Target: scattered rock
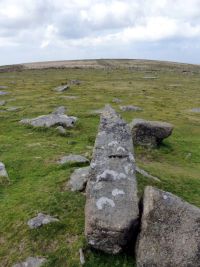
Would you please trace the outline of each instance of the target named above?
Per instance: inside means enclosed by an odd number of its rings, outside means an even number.
[[[71,191],[84,191],[88,180],[89,179],[89,175],[90,167],[82,167],[84,168],[79,168],[75,170],[72,174],[70,178],[70,182],[69,180],[68,185],[70,187]]]
[[[59,164],[63,164],[70,163],[68,164],[75,163],[89,163],[89,160],[85,157],[80,155],[76,155],[70,154],[66,156],[63,156],[58,162]]]
[[[6,103],[6,101],[2,100],[4,101],[0,101],[0,106],[4,106]]]
[[[125,111],[123,112],[128,111],[142,111],[143,109],[139,107],[130,105],[126,105],[128,106],[120,106],[120,110]]]
[[[6,95],[10,93],[4,91],[0,91],[0,95]]]
[[[77,118],[72,116],[68,116],[64,114],[63,113],[63,107],[61,107],[49,115],[44,115],[31,119],[24,119],[19,122],[23,124],[28,124],[33,126],[36,127],[46,127],[48,128],[54,126],[63,126],[64,128],[73,127],[75,123],[77,120]]]
[[[12,266],[15,267],[40,267],[44,264],[46,260],[45,258],[33,257],[28,257],[24,262],[18,263]]]
[[[173,126],[170,124],[165,122],[155,121],[149,121],[141,119],[134,119],[130,124],[131,130],[132,128],[133,142],[136,144],[146,146],[155,147],[160,144],[163,140],[171,135],[173,130]]]
[[[170,193],[162,191],[149,186],[145,189],[143,201],[143,213],[141,223],[141,231],[138,238],[137,255],[137,266],[140,267],[146,266],[163,267],[190,267],[199,267],[200,259],[199,249],[200,247],[200,209],[184,201],[178,197]]]
[[[0,177],[7,177],[8,179],[8,174],[5,167],[4,163],[0,162]]]
[[[200,113],[200,108],[193,108],[189,111],[195,113]]]
[[[158,182],[160,182],[160,179],[157,177],[153,176],[144,170],[140,168],[139,168],[137,165],[135,169],[136,173],[138,173],[147,178],[152,179]]]
[[[28,223],[27,223],[30,229],[33,229],[41,227],[43,225],[45,225],[53,222],[57,222],[59,221],[58,219],[53,217],[49,215],[46,215],[42,213],[37,213],[39,214],[35,217],[29,220]]]
[[[80,261],[81,265],[84,265],[85,263],[85,259],[84,254],[82,248],[79,249]]]
[[[7,89],[9,87],[7,86],[0,86],[0,89]]]
[[[70,87],[67,83],[66,85],[62,85],[55,88],[54,91],[61,92],[63,92],[70,89]]]
[[[136,231],[139,216],[137,192],[137,185],[134,170],[133,146],[130,128],[110,106],[106,106],[100,120],[99,132],[96,138],[95,146],[93,152],[93,157],[89,174],[89,179],[87,184],[86,195],[85,220],[85,232],[88,243],[93,247],[101,250],[105,252],[115,254],[120,252],[124,246],[125,247]]]
[[[121,104],[122,100],[118,98],[113,98],[112,102],[115,103],[119,104],[120,102]]]
[[[65,135],[67,131],[66,130],[63,126],[60,126],[56,127],[56,128],[61,135]]]
[[[80,81],[75,79],[76,80],[70,80],[70,84],[73,85],[80,85],[81,82]]]

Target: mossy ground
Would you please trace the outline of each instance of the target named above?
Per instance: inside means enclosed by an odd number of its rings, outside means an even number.
[[[157,149],[146,149],[139,147],[135,147],[136,160],[139,166],[161,179],[161,183],[156,183],[138,175],[139,194],[141,195],[145,185],[154,185],[178,195],[187,201],[200,207],[200,115],[196,113],[190,113],[188,110],[194,107],[198,107],[200,102],[200,76],[199,71],[185,73],[173,67],[173,71],[163,69],[159,72],[145,73],[145,71],[133,70],[125,68],[112,70],[94,69],[59,69],[37,70],[24,70],[20,72],[0,73],[0,85],[7,85],[10,94],[0,98],[8,101],[6,106],[0,108],[4,112],[0,112],[0,161],[5,163],[10,179],[10,184],[0,185],[0,267],[9,266],[24,259],[29,256],[45,256],[48,260],[46,266],[68,267],[76,267],[80,265],[78,252],[81,247],[85,249],[86,267],[113,267],[120,266],[127,267],[134,266],[133,257],[125,254],[114,256],[110,256],[88,249],[84,236],[84,215],[85,195],[63,190],[64,186],[70,175],[76,167],[67,165],[60,166],[55,162],[60,156],[70,153],[75,153],[85,155],[90,158],[99,122],[99,116],[90,113],[93,110],[102,108],[108,102],[119,111],[119,105],[111,102],[115,96],[123,100],[122,105],[131,104],[142,107],[144,110],[140,112],[121,112],[123,118],[129,122],[134,118],[143,118],[153,120],[160,120],[172,123],[175,127],[172,136],[166,140],[162,146]],[[75,128],[68,130],[66,136],[59,135],[55,129],[36,129],[19,124],[21,118],[30,118],[40,115],[50,113],[55,108],[62,105],[67,108],[67,114],[77,116],[79,120]],[[35,217],[39,211],[59,217],[60,222],[45,226],[36,230],[29,230],[26,223],[30,218]],[[82,81],[81,86],[72,85],[70,90],[63,93],[57,93],[51,89],[71,79],[78,79]],[[7,106],[20,106],[20,111],[6,111]],[[145,75],[157,76],[157,79],[143,79]],[[70,95],[77,96],[77,99],[66,99]]]

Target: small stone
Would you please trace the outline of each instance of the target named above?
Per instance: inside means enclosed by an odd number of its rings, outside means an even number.
[[[143,109],[137,106],[128,105],[126,106],[120,106],[120,110],[125,111],[123,112],[128,111],[142,111]]]
[[[67,83],[66,85],[62,85],[55,88],[54,90],[58,92],[63,92],[70,89],[70,87]]]
[[[130,123],[130,127],[132,131],[133,141],[135,144],[145,146],[155,147],[159,145],[163,140],[164,139],[168,137],[172,134],[173,128],[172,124],[164,122],[156,121],[149,121],[141,119],[135,119]]]
[[[156,267],[200,267],[200,256],[199,252],[200,244],[200,209],[184,201],[180,198],[170,193],[148,186],[145,189],[143,200],[143,212],[141,222],[141,231],[138,238],[138,242],[136,252],[137,267],[151,266]]]
[[[30,229],[33,229],[41,227],[43,225],[48,224],[53,222],[57,222],[59,221],[58,219],[53,217],[49,215],[46,215],[42,213],[37,213],[39,214],[35,217],[29,220],[28,223],[27,223]]]
[[[8,174],[5,167],[4,163],[0,162],[0,177],[7,177],[8,179]]]
[[[195,113],[200,113],[200,108],[193,108],[189,111]]]
[[[45,258],[35,257],[28,257],[24,262],[18,263],[13,265],[13,267],[40,267],[44,264],[46,260]]]
[[[82,248],[79,249],[80,261],[81,265],[84,265],[85,263],[85,259],[84,255],[83,250]]]
[[[65,107],[63,106],[59,106],[61,107],[56,108],[52,114],[62,115],[65,114]]]
[[[115,103],[119,104],[120,102],[121,104],[122,100],[118,98],[113,98],[112,102]]]
[[[6,95],[10,93],[4,91],[0,91],[0,95]]]
[[[84,191],[85,188],[88,180],[89,179],[89,175],[90,167],[82,167],[84,168],[79,168],[75,170],[72,174],[70,178],[70,182],[69,180],[68,185],[70,187],[71,191]]]
[[[70,154],[71,155],[63,156],[58,162],[59,164],[74,163],[89,163],[89,160],[85,157],[80,155],[76,155]]]
[[[6,103],[6,101],[2,100],[4,101],[0,101],[0,106],[4,106]]]
[[[70,80],[70,84],[73,85],[80,85],[81,82],[80,81],[75,79],[76,80]]]
[[[61,135],[67,134],[66,133],[66,129],[63,127],[61,126],[60,126],[56,127],[56,128]]]

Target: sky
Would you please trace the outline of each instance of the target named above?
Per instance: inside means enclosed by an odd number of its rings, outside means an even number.
[[[130,58],[164,60],[191,63],[200,64],[200,0],[84,0],[0,0],[0,65],[30,62],[58,60],[79,59],[112,58]]]

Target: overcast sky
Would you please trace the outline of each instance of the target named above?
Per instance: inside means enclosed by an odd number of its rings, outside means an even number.
[[[76,59],[103,58],[140,58],[165,60],[194,63],[200,64],[200,0],[84,0],[0,0],[0,65],[7,64],[38,61]]]

